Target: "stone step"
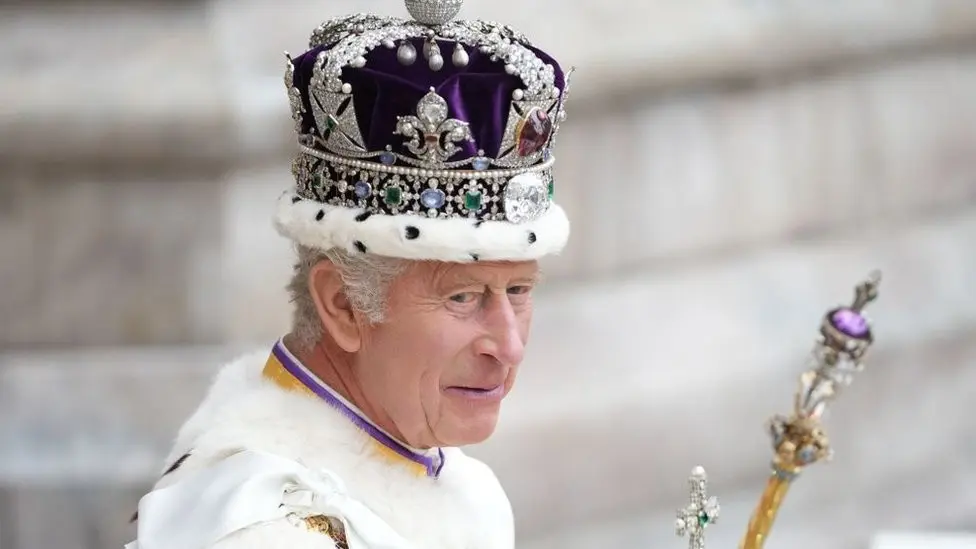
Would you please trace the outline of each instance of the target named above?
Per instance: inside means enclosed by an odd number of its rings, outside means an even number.
[[[236,155],[233,100],[224,82],[225,69],[213,42],[205,2],[140,2],[131,4],[101,0],[80,5],[69,2],[46,3],[41,9],[32,3],[4,6],[0,25],[0,46],[6,54],[0,63],[0,157],[8,171],[39,164],[49,170],[58,166],[68,172],[108,163],[130,167],[142,163],[166,164],[163,159],[199,164]],[[42,40],[43,36],[57,36],[57,40]],[[287,116],[287,106],[282,102],[282,115]]]
[[[820,237],[826,233],[855,232],[874,225],[902,225],[917,215],[935,215],[976,201],[976,125],[964,121],[976,118],[976,49],[953,56],[903,60],[869,70],[784,81],[771,81],[745,89],[704,88],[694,93],[648,96],[628,109],[569,118],[559,136],[555,194],[575,225],[567,251],[551,264],[556,271],[581,276],[604,276],[662,261]]]

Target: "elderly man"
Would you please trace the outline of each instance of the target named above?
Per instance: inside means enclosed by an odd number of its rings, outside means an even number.
[[[495,430],[501,403],[515,382],[529,333],[539,257],[558,252],[568,239],[569,225],[563,210],[552,202],[552,142],[564,113],[566,76],[555,61],[511,28],[488,22],[453,21],[461,0],[407,0],[413,21],[360,15],[331,20],[314,30],[308,52],[288,61],[285,81],[301,148],[293,168],[297,188],[281,197],[275,221],[277,229],[296,243],[299,256],[290,288],[295,308],[292,330],[265,353],[242,358],[222,369],[202,404],[180,431],[162,479],[139,503],[136,549],[308,549],[334,546],[355,549],[510,549],[514,543],[513,522],[507,497],[489,467],[465,455],[458,447],[483,441]]]

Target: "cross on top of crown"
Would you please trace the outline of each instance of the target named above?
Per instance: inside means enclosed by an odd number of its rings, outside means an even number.
[[[720,508],[717,498],[707,496],[707,476],[703,467],[697,466],[693,470],[689,479],[689,501],[688,505],[677,511],[676,528],[676,534],[683,537],[687,535],[689,542],[689,549],[704,549],[705,545],[704,538],[704,530],[718,519]]]

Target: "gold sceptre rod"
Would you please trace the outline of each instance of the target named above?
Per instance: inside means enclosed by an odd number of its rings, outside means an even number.
[[[749,522],[747,531],[740,545],[740,549],[762,549],[793,480],[808,466],[822,460],[829,461],[832,455],[828,438],[821,425],[821,420],[827,404],[845,387],[850,384],[854,375],[864,369],[861,360],[873,341],[870,324],[862,312],[865,306],[877,298],[880,273],[876,271],[855,288],[855,297],[852,305],[838,307],[827,312],[821,324],[820,331],[813,353],[814,366],[800,375],[798,390],[795,395],[793,413],[788,417],[777,415],[771,419],[768,426],[774,449],[771,475]]]

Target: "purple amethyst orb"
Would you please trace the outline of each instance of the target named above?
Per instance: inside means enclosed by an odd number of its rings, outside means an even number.
[[[870,333],[870,329],[866,320],[860,312],[847,308],[842,308],[834,311],[830,314],[830,322],[832,326],[840,332],[850,337],[861,339],[868,337]]]

